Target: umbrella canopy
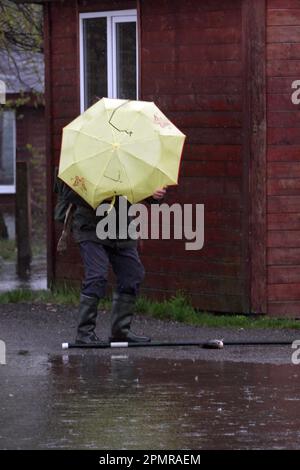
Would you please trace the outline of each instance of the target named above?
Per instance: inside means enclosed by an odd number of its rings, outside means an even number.
[[[103,200],[112,198],[117,195],[124,196],[133,204],[151,196],[156,189],[170,185],[177,184],[180,161],[185,137],[166,117],[153,102],[122,100],[103,98],[80,115],[63,129],[63,134],[59,170],[58,176],[95,209]]]

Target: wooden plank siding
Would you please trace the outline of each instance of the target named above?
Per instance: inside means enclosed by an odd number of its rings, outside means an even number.
[[[266,12],[266,2],[262,0],[243,0],[243,32],[244,68],[243,149],[243,181],[244,185],[243,198],[243,222],[244,226],[243,237],[243,254],[245,274],[248,278],[249,292],[249,312],[254,313],[265,313],[267,308],[266,299],[267,280],[266,275],[266,230],[267,226],[266,215],[266,78],[265,74],[266,48],[265,38],[266,34],[265,18]]]
[[[300,108],[291,101],[292,90],[291,85],[294,80],[299,80],[300,76],[300,0],[268,0],[267,7],[267,79],[268,139],[267,162],[268,224],[267,238],[268,296],[268,314],[278,316],[300,316],[300,175],[300,140],[299,136],[300,118]]]
[[[159,106],[187,136],[183,157],[179,186],[169,190],[167,202],[196,203],[205,204],[205,245],[201,251],[185,251],[184,241],[149,240],[144,242],[141,254],[147,273],[142,292],[147,295],[162,298],[175,294],[179,289],[185,291],[196,306],[204,310],[223,312],[250,312],[252,304],[255,311],[264,311],[265,289],[264,238],[258,251],[251,257],[248,248],[255,249],[254,239],[265,230],[264,208],[260,201],[265,189],[257,186],[264,181],[264,170],[259,161],[263,156],[263,127],[259,126],[257,141],[253,138],[253,128],[263,121],[263,102],[255,94],[255,86],[265,87],[261,79],[264,70],[259,55],[259,50],[246,46],[248,40],[245,32],[250,31],[254,47],[262,47],[263,26],[253,8],[249,0],[207,0],[203,2],[191,0],[120,0],[116,1],[102,0],[89,1],[79,0],[67,0],[63,2],[49,2],[46,8],[47,91],[48,169],[48,194],[52,192],[54,166],[58,165],[60,152],[62,127],[79,114],[79,51],[78,24],[80,12],[138,8],[140,55],[140,98],[155,101]],[[53,211],[54,197],[50,197],[48,203],[49,219],[48,268],[49,283],[78,282],[83,274],[77,246],[73,243],[67,254],[56,256],[55,251],[59,228],[53,224]],[[278,66],[269,62],[269,94],[275,112],[288,100],[284,97],[277,98],[276,88],[283,82],[277,82]],[[280,127],[268,127],[268,159],[272,154],[275,162],[284,164],[285,160],[276,153],[279,144],[290,148],[289,143],[278,144],[281,138]],[[247,85],[256,62],[260,67],[251,89]],[[276,196],[268,195],[268,218],[276,213],[270,210],[271,199]],[[295,128],[291,127],[290,139],[299,139]],[[259,43],[255,36],[255,30],[251,22],[259,26]],[[251,157],[255,178],[249,178]],[[257,231],[252,230],[254,221],[258,217]],[[253,111],[250,120],[244,116]],[[247,10],[253,16],[246,18]],[[272,123],[277,124],[275,114]],[[300,200],[291,202],[300,205]]]
[[[137,2],[130,0],[118,0],[114,1],[108,0],[95,1],[75,0],[66,0],[62,2],[55,1],[47,3],[44,8],[45,14],[45,46],[46,68],[46,113],[47,131],[46,135],[47,141],[47,191],[49,195],[47,206],[48,240],[47,247],[48,285],[71,283],[78,285],[83,275],[83,271],[78,248],[76,244],[72,241],[67,253],[58,255],[55,251],[61,228],[53,223],[53,210],[56,199],[53,193],[53,181],[55,170],[59,163],[62,133],[62,128],[77,116],[80,112],[80,85],[79,62],[79,13],[87,11],[104,11],[135,8]]]
[[[182,241],[148,241],[144,243],[143,259],[147,273],[143,291],[149,295],[172,294],[181,289],[190,295],[195,305],[203,309],[218,311],[249,311],[243,255],[243,209],[242,205],[243,179],[242,147],[243,101],[242,1],[209,1],[204,2],[140,0],[141,80],[142,99],[155,101],[159,106],[187,136],[178,188],[169,192],[168,202],[200,203],[205,205],[205,245],[201,251],[186,251]]]

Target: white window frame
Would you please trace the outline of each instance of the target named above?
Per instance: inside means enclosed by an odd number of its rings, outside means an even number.
[[[16,192],[16,115],[15,111],[13,111],[14,115],[13,124],[13,166],[14,184],[12,185],[1,185],[0,183],[0,194],[15,194]]]
[[[96,18],[106,18],[107,22],[107,74],[108,98],[117,98],[117,75],[116,52],[116,24],[123,22],[135,22],[137,27],[137,10],[121,10],[102,12],[80,13],[79,16],[79,41],[80,63],[80,109],[81,113],[86,109],[85,102],[85,96],[84,55],[83,32],[83,22],[85,19]],[[136,32],[136,98],[137,100],[139,95],[138,82],[139,71],[138,56],[138,35]]]

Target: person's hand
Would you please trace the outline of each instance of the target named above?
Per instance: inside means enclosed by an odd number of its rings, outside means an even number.
[[[161,189],[157,189],[153,194],[152,197],[157,200],[161,199],[165,196],[166,192],[166,189],[164,188],[159,188]]]

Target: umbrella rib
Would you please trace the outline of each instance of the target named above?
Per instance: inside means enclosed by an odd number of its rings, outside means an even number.
[[[122,144],[129,134],[131,138],[131,136],[133,132],[131,131],[123,131],[117,128],[116,126],[111,123],[111,119],[118,109],[130,103],[133,100],[125,100],[124,103],[123,103],[112,110],[110,109],[109,111],[105,106],[105,110],[107,114],[107,118],[108,122],[115,130],[111,129],[112,134],[115,141],[116,135],[116,131],[118,131],[118,138],[117,140]],[[136,114],[138,115],[134,116],[134,120],[130,123],[130,127],[133,127],[133,125],[136,121],[140,117],[138,113]],[[123,140],[121,137],[121,133],[127,134],[123,136]],[[112,114],[110,115],[107,113],[111,112],[112,111]]]
[[[107,118],[107,122],[109,126],[111,133],[112,139],[115,143],[116,139],[115,133],[113,129],[113,128],[109,123],[111,117],[110,113],[112,112],[114,113],[118,107],[117,108],[109,109],[105,106],[105,102],[104,105],[104,109],[106,113]]]
[[[72,129],[73,128],[69,128],[65,130],[69,132],[71,131],[80,134],[85,135],[85,136],[103,143],[104,142],[108,144],[109,145],[111,145],[111,142],[108,142],[106,139],[102,138],[98,138],[98,137],[94,135],[88,134],[87,133],[80,130]]]
[[[123,146],[122,151],[123,151],[134,158],[141,162],[142,162],[152,168],[157,170],[162,173],[166,176],[171,180],[174,181],[173,178],[164,171],[160,169],[157,165],[158,165],[158,161],[156,165],[152,165],[144,160],[135,155],[129,151],[125,149]]]
[[[109,159],[103,170],[99,178],[96,183],[93,195],[94,197],[97,188],[110,162],[110,160]],[[106,114],[107,118],[107,121],[108,123],[110,118],[109,113],[112,111],[106,108],[105,103],[104,101],[104,110]],[[110,125],[111,136],[112,134],[112,139],[115,143],[115,135],[112,127]],[[127,176],[128,178],[128,176],[123,165],[122,166]],[[111,145],[111,142],[108,144]],[[120,160],[118,156],[119,162]],[[97,140],[99,140],[98,138]]]
[[[153,165],[147,162],[142,158],[141,158],[137,155],[133,154],[130,150],[126,149],[126,144],[124,144],[123,146],[122,144],[121,150],[122,150],[140,161],[156,169],[159,162],[159,160]],[[154,141],[155,142],[158,140],[153,138],[149,139],[142,139],[142,138],[139,140],[135,140],[134,143],[141,141],[147,143]],[[131,145],[132,145],[132,143],[128,144]]]
[[[132,198],[132,202],[134,200],[132,186],[132,184],[125,167],[121,160],[119,156],[119,153],[118,156],[117,154],[118,158],[118,159],[127,177],[128,181],[130,185],[131,194]]]
[[[126,143],[121,142],[122,146],[122,148],[128,145],[132,145],[136,143],[143,142],[144,143],[152,142],[156,142],[158,141],[157,137],[152,137],[148,139],[143,138],[145,137],[142,137],[134,139],[134,141],[130,142],[124,142]]]
[[[134,118],[130,124],[130,127],[133,128],[135,123],[140,117],[140,116],[138,113]],[[124,140],[127,138],[125,134],[123,138],[124,139],[120,139],[120,143],[123,144]],[[134,139],[134,142],[138,141],[140,139]],[[133,133],[135,132],[131,131],[133,135],[135,134]],[[132,142],[129,143],[132,144]],[[130,136],[131,138],[131,135]]]
[[[141,158],[140,158],[132,153],[128,150],[123,147],[120,150],[125,153],[129,155],[129,156],[134,158],[140,162],[154,169],[158,167],[156,166],[151,164]]]
[[[131,186],[131,190],[132,200],[133,198],[132,185],[129,177],[124,165],[123,164],[120,159],[119,155],[117,155],[118,160],[124,171],[126,175]],[[97,188],[110,162],[110,160],[109,160],[103,170],[100,177],[95,186],[94,195],[95,193]]]
[[[102,154],[103,153],[107,152],[107,149],[105,149],[100,152],[98,152],[82,159],[80,160],[75,160],[66,168],[68,169],[74,166],[74,165],[78,165],[79,163],[86,162],[86,161],[95,157]]]
[[[96,186],[95,184],[94,195],[95,195],[96,190],[98,186],[98,185],[102,178],[111,160],[108,160],[108,161],[103,170],[98,180],[97,181]]]

